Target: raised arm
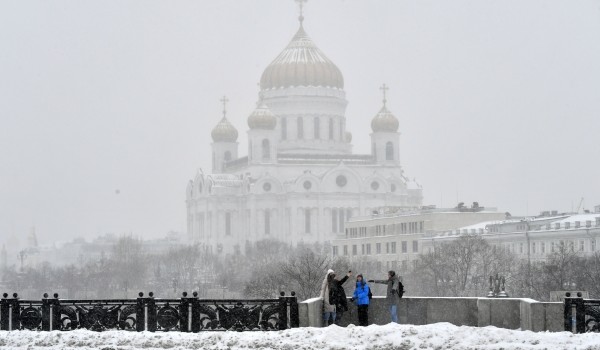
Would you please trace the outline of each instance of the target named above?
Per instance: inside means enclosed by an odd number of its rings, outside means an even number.
[[[387,284],[388,282],[388,280],[368,280],[369,283]]]

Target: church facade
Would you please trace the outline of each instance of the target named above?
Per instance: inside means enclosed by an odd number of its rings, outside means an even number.
[[[294,245],[300,243],[326,243],[344,234],[346,221],[353,216],[366,215],[382,207],[415,208],[422,204],[422,187],[406,177],[400,163],[398,120],[386,107],[386,86],[382,87],[384,95],[383,105],[371,120],[371,154],[353,154],[352,149],[352,136],[346,129],[346,105],[343,76],[338,68],[314,43],[304,30],[301,16],[299,29],[288,45],[262,73],[257,106],[248,117],[248,142],[245,156],[240,156],[237,130],[227,119],[225,109],[222,118],[212,131],[212,168],[210,172],[199,170],[186,188],[187,229],[190,240],[216,253],[231,254],[243,253],[245,245],[264,239],[276,239]]]

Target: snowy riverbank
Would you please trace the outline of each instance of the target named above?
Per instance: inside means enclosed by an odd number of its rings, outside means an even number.
[[[351,326],[344,328],[333,326],[326,328],[305,328],[274,332],[205,332],[197,334],[191,334],[175,332],[165,333],[150,333],[122,332],[112,331],[99,333],[87,331],[58,332],[0,331],[0,349],[14,350],[21,349],[33,350],[38,349],[66,350],[71,349],[95,349],[110,350],[155,349],[283,349],[287,350],[298,349],[314,350],[349,349],[407,350],[412,349],[502,349],[506,350],[537,349],[557,350],[562,349],[600,350],[600,334],[574,335],[566,332],[554,333],[537,333],[526,331],[516,331],[491,327],[478,328],[472,327],[459,327],[445,323],[423,326],[401,325],[370,326],[365,328]]]

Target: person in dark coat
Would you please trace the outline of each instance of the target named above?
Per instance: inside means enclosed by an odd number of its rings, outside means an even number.
[[[356,302],[357,306],[358,314],[358,320],[359,326],[368,326],[368,308],[370,301],[370,288],[368,284],[364,281],[363,276],[359,274],[356,279],[356,286],[351,300]]]
[[[392,322],[398,323],[397,304],[400,298],[404,292],[404,288],[402,284],[396,275],[395,271],[389,271],[387,280],[369,280],[368,282],[383,284],[387,284],[386,299],[390,313]]]
[[[348,311],[347,298],[343,285],[348,279],[352,275],[350,270],[345,276],[339,280],[334,280],[334,284],[337,286],[333,290],[335,294],[333,297],[333,299],[336,305],[336,313],[335,324],[338,325],[340,324],[344,312]]]

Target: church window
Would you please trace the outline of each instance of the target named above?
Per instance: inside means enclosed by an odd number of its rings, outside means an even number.
[[[297,131],[298,139],[303,139],[304,137],[304,128],[303,121],[302,117],[298,117],[297,120]]]
[[[286,140],[287,138],[287,119],[284,117],[282,117],[281,120],[281,138],[282,140]]]
[[[344,209],[343,208],[339,210],[338,219],[339,219],[339,223],[338,227],[341,233],[342,232],[344,231],[345,221]]]
[[[303,184],[304,189],[306,190],[310,190],[312,186],[312,183],[309,181],[305,181]]]
[[[372,143],[372,154],[374,158],[377,158],[377,152],[375,143]]]
[[[307,208],[304,210],[305,222],[305,233],[311,233],[311,212],[309,208]]]
[[[391,192],[395,192],[396,190],[396,185],[395,184],[391,184]]]
[[[263,185],[263,190],[266,192],[270,192],[272,187],[272,186],[269,182],[265,182]]]
[[[379,187],[379,183],[377,181],[373,181],[371,184],[371,188],[373,191],[377,191]]]
[[[386,145],[386,160],[394,160],[394,150],[393,143],[391,142],[387,142]]]
[[[252,158],[252,143],[250,140],[248,143],[248,159],[251,160]]]
[[[202,193],[203,188],[202,183],[199,183],[198,186],[198,192],[201,193]]]
[[[329,121],[329,139],[332,140],[333,140],[334,130],[333,122],[333,118],[330,118]]]
[[[314,120],[314,138],[316,139],[320,139],[320,121],[318,117],[315,117]]]
[[[231,161],[232,155],[231,157],[231,153],[230,151],[226,151],[224,154],[224,159],[226,162]]]
[[[332,232],[337,233],[338,231],[338,210],[335,208],[333,208],[332,211]]]
[[[270,157],[270,143],[268,139],[264,139],[262,142],[262,158],[265,159],[269,159]]]
[[[264,223],[265,235],[270,235],[271,223],[271,215],[270,210],[265,210],[264,217]]]
[[[344,187],[347,183],[347,179],[344,175],[340,175],[336,177],[336,184],[340,187]]]
[[[227,212],[225,215],[225,234],[226,236],[230,236],[231,234],[231,213]]]

